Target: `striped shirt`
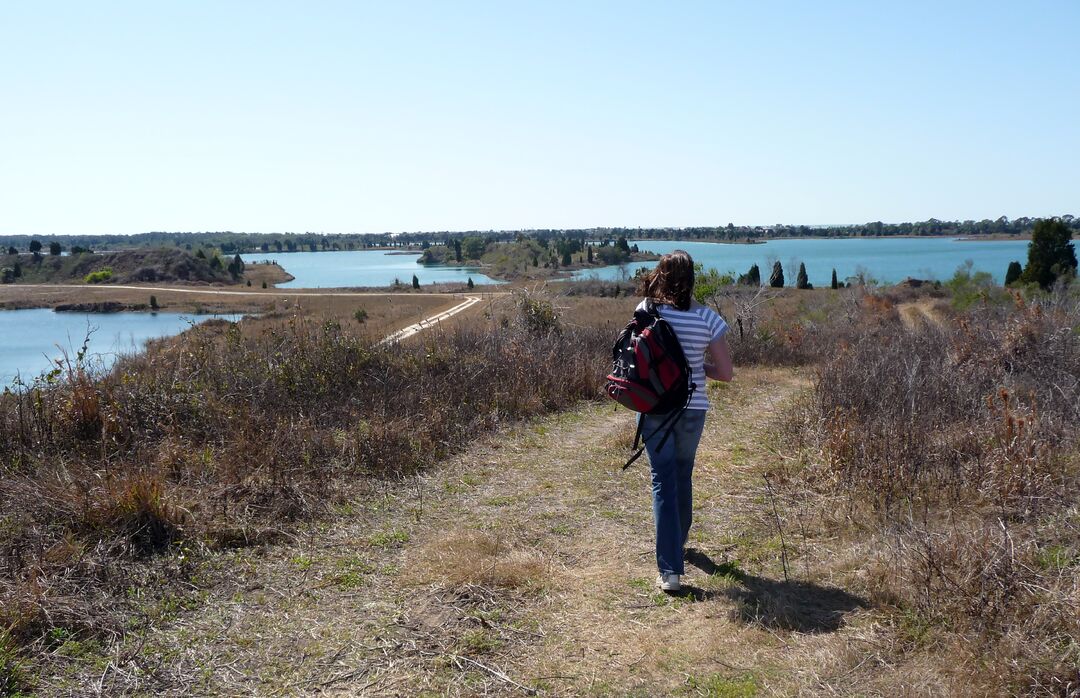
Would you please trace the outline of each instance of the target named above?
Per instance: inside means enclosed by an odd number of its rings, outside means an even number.
[[[692,371],[692,382],[696,387],[687,409],[707,410],[709,406],[705,385],[704,357],[707,346],[713,341],[724,336],[728,329],[727,323],[717,312],[692,300],[689,310],[681,311],[669,305],[663,304],[656,306],[660,316],[668,322],[675,332]],[[638,305],[637,310],[645,310],[645,300]]]

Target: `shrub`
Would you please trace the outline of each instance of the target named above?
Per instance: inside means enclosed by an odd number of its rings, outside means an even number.
[[[113,277],[113,273],[111,268],[106,267],[106,268],[87,274],[84,278],[84,283],[93,284],[110,281]]]
[[[541,294],[524,289],[515,290],[518,303],[518,324],[529,333],[534,335],[545,336],[552,333],[561,333],[561,327],[558,314],[552,301]]]
[[[182,557],[201,547],[261,541],[298,519],[319,515],[364,480],[402,477],[432,464],[470,443],[483,431],[601,396],[601,381],[608,363],[609,332],[563,327],[564,342],[538,342],[518,325],[468,324],[449,332],[432,331],[403,344],[375,346],[334,324],[294,318],[263,333],[248,335],[226,322],[201,324],[174,340],[153,345],[145,355],[121,359],[111,373],[97,378],[75,371],[72,379],[40,381],[0,394],[0,501],[19,516],[19,534],[4,538],[4,564],[0,566],[0,613],[23,608],[39,622],[24,624],[18,642],[30,648],[54,625],[74,623],[68,609],[76,609],[85,632],[110,632],[123,625],[126,589],[147,571],[131,570],[130,558],[175,553],[170,574],[186,575]],[[81,553],[57,555],[55,550],[74,548]],[[63,478],[56,478],[56,463],[63,463]],[[34,590],[47,579],[48,594]]]
[[[1080,651],[1072,638],[1080,637],[1080,616],[1076,615],[1074,574],[1080,573],[1080,534],[1066,522],[1080,504],[1080,474],[1075,454],[1080,436],[1080,332],[1080,301],[1065,295],[1029,304],[1017,293],[1013,305],[973,304],[950,322],[903,325],[893,313],[859,324],[822,365],[810,396],[791,412],[789,426],[808,466],[795,471],[795,492],[818,491],[826,495],[823,506],[847,519],[868,547],[881,551],[875,574],[882,586],[874,592],[916,623],[952,637],[954,646],[967,647],[1007,694],[1035,692],[1035,687],[1061,685],[1073,678]],[[1070,550],[1067,554],[1044,555],[1047,550]]]
[[[962,310],[967,308],[977,301],[986,301],[995,300],[1007,303],[1009,296],[998,288],[992,277],[988,272],[980,271],[974,271],[972,262],[969,260],[959,267],[952,278],[944,284],[952,292],[953,303],[955,307]]]
[[[364,323],[368,319],[368,315],[367,311],[363,308],[358,308],[354,313],[354,319],[359,323]]]

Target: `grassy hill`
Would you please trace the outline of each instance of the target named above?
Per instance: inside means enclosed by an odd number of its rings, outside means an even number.
[[[214,266],[213,260],[197,257],[182,249],[161,248],[157,249],[137,249],[99,253],[83,253],[65,256],[22,254],[0,256],[0,271],[7,283],[78,283],[82,282],[113,283],[163,282],[209,283],[232,283],[233,279],[226,269],[228,260],[221,260]],[[94,273],[98,276],[86,278]]]

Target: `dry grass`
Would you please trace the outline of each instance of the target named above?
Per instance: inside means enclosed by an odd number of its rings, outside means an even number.
[[[91,638],[122,635],[133,620],[149,615],[140,594],[167,595],[188,582],[205,550],[268,540],[311,518],[322,518],[364,479],[388,482],[420,471],[499,425],[549,412],[598,395],[604,342],[582,331],[563,335],[573,350],[514,329],[435,331],[403,346],[375,347],[331,322],[289,316],[257,333],[232,325],[200,327],[141,356],[122,361],[110,375],[94,379],[75,362],[62,382],[44,381],[0,397],[0,498],[4,514],[0,534],[7,555],[0,560],[1,627],[11,627],[26,652],[40,657],[56,632]],[[490,579],[527,578],[529,565],[517,552],[506,560],[496,556]],[[553,352],[580,380],[567,381],[546,371],[542,351]],[[521,361],[527,349],[535,361]]]
[[[1076,577],[1080,569],[1080,503],[1076,435],[1080,426],[1080,309],[1074,297],[1043,298],[1031,303],[1016,295],[1014,308],[982,303],[963,313],[948,313],[939,306],[929,321],[903,322],[886,298],[869,307],[866,330],[850,337],[833,359],[824,363],[813,393],[792,416],[793,438],[807,466],[787,469],[790,490],[801,498],[817,498],[837,531],[870,554],[874,597],[893,611],[898,633],[907,638],[905,654],[939,653],[954,662],[942,672],[969,679],[979,666],[971,692],[1064,696],[1080,687],[1080,621]]]
[[[427,573],[426,581],[443,582],[458,586],[467,585],[514,588],[539,588],[548,576],[549,564],[534,550],[512,547],[511,543],[492,533],[466,530],[451,532],[437,538],[421,548],[416,561],[421,567],[421,580]]]

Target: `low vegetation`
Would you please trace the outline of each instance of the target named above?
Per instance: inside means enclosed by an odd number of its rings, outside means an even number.
[[[85,370],[78,355],[34,383],[4,392],[0,400],[0,531],[0,623],[6,642],[23,656],[50,651],[57,631],[82,640],[120,634],[144,612],[148,598],[156,598],[198,573],[199,551],[264,542],[286,532],[291,522],[323,516],[359,482],[398,479],[433,464],[486,431],[598,396],[608,338],[596,331],[532,322],[460,330],[408,345],[379,347],[343,331],[338,325],[294,318],[257,336],[247,336],[234,325],[213,320],[136,358],[124,360],[110,374],[97,378]],[[542,333],[562,332],[560,343],[537,341]]]
[[[1061,292],[1027,299],[1017,292],[1006,305],[993,298],[963,299],[961,310],[937,306],[938,317],[908,324],[887,297],[868,296],[858,325],[842,333],[822,362],[812,391],[791,414],[789,436],[802,458],[784,472],[793,497],[816,502],[818,515],[862,559],[874,598],[907,636],[907,651],[950,656],[959,673],[980,667],[974,680],[977,693],[1063,695],[1076,690],[1080,660],[1080,586],[1080,462],[1076,448],[1080,425],[1080,298]]]
[[[11,271],[3,277],[4,283],[127,283],[150,282],[233,283],[240,277],[232,275],[217,256],[210,259],[197,257],[183,250],[163,248],[157,249],[143,248],[118,252],[93,253],[88,251],[64,256],[35,253],[0,256],[0,267]]]

